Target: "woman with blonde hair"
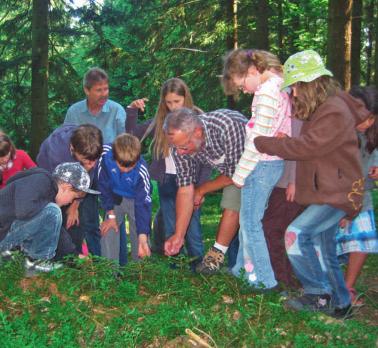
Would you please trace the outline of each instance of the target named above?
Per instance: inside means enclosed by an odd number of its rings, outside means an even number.
[[[163,217],[164,233],[164,239],[168,239],[175,231],[176,217],[175,204],[178,187],[176,181],[176,167],[165,135],[163,131],[163,123],[168,113],[182,107],[186,107],[191,109],[198,113],[203,111],[194,105],[192,97],[188,87],[183,80],[176,78],[171,78],[162,85],[161,90],[160,99],[156,115],[150,123],[144,133],[141,127],[135,130],[134,135],[141,137],[141,142],[147,137],[153,135],[152,146],[152,161],[149,167],[151,179],[156,180],[158,184],[160,208]],[[185,245],[189,256],[196,259],[190,264],[193,270],[202,259],[204,247],[203,248],[202,234],[200,222],[200,210],[195,210],[192,216],[191,221],[186,236],[186,241]],[[197,184],[200,184],[206,180],[210,174],[211,169],[202,165],[197,171]]]

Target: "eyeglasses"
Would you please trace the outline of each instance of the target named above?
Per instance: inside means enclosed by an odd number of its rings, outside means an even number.
[[[243,82],[241,85],[237,86],[237,90],[243,92],[245,88],[246,80],[246,79],[248,76],[249,75],[245,75]]]
[[[175,145],[171,144],[170,146],[173,148],[175,148],[177,150],[183,151],[187,151],[189,150],[189,146],[192,140],[192,135],[191,133],[188,137],[188,141],[185,144],[181,145]]]
[[[139,158],[139,156],[136,160],[132,161],[128,161],[118,160],[116,158],[116,160],[119,164],[121,167],[125,168],[129,168],[133,166],[138,162]]]

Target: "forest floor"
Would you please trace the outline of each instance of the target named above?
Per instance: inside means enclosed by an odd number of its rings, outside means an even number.
[[[357,288],[364,296],[365,305],[354,312],[353,318],[349,320],[337,320],[321,314],[288,311],[283,306],[284,299],[279,293],[257,294],[241,281],[225,273],[209,277],[194,274],[188,270],[187,258],[169,259],[156,255],[145,261],[130,264],[120,268],[115,266],[109,261],[99,258],[76,260],[71,267],[65,267],[52,273],[29,278],[24,277],[23,258],[20,254],[15,261],[0,265],[0,347],[145,347],[362,347],[378,347],[378,255],[370,255],[361,275]],[[220,212],[218,207],[219,195],[212,195],[207,201],[202,212],[207,247],[212,244]]]

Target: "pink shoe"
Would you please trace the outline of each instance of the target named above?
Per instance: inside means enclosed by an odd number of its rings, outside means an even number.
[[[82,253],[83,255],[88,256],[89,254],[88,248],[86,243],[84,242],[83,241],[82,248]]]

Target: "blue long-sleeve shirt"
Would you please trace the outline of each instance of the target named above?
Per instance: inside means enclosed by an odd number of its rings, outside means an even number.
[[[121,172],[113,156],[111,145],[104,145],[104,150],[99,164],[98,181],[98,187],[101,193],[100,199],[103,208],[107,211],[114,209],[114,205],[116,204],[117,198],[122,197],[128,198],[134,200],[134,209],[137,233],[149,234],[151,227],[151,221],[152,201],[151,196],[152,188],[146,162],[141,158],[130,172]]]

